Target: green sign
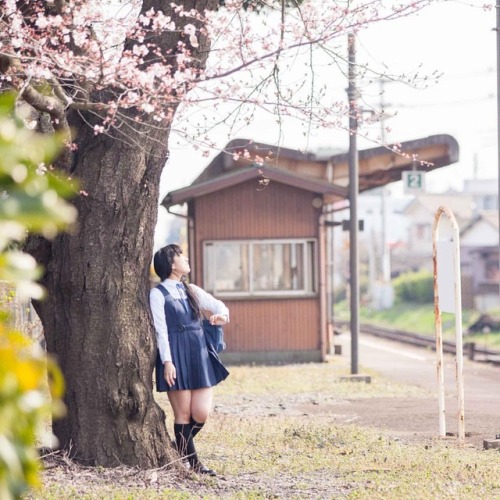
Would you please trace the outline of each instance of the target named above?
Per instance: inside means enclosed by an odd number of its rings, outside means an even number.
[[[425,172],[413,171],[402,171],[402,177],[404,188],[404,193],[421,193],[425,192]]]

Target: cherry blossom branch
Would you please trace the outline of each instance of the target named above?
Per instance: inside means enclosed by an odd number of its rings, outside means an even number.
[[[306,0],[291,9],[285,9],[285,0],[279,0],[279,8],[269,2],[269,11],[279,22],[256,29],[255,14],[243,10],[240,3],[234,3],[213,13],[217,0],[207,0],[208,11],[199,12],[196,8],[200,0],[183,1],[182,5],[156,0],[126,3],[111,16],[94,0],[57,0],[48,10],[45,2],[30,1],[30,16],[19,13],[13,0],[0,0],[0,83],[23,89],[23,96],[43,112],[49,113],[54,126],[64,128],[67,124],[61,115],[74,110],[98,133],[108,133],[115,126],[118,135],[135,144],[134,130],[141,131],[147,125],[153,130],[169,130],[175,109],[181,104],[196,106],[211,99],[238,104],[230,116],[234,127],[245,106],[268,107],[279,122],[294,113],[308,121],[309,131],[313,125],[337,126],[345,114],[345,106],[335,102],[335,110],[322,108],[323,88],[318,88],[315,75],[313,47],[318,47],[331,58],[331,64],[341,67],[346,61],[337,47],[330,46],[337,40],[342,40],[347,32],[357,32],[370,24],[406,16],[422,8],[433,0],[412,0],[388,10],[381,0],[335,3],[327,12],[318,1]],[[302,51],[308,50],[310,75],[287,89],[286,67]],[[207,71],[202,71],[209,52],[214,56]],[[51,96],[42,94],[36,90],[45,86],[51,89]],[[234,81],[235,75],[242,75],[239,83]],[[209,39],[215,45],[210,52]],[[102,121],[95,126],[94,118]],[[197,87],[202,92],[192,93]],[[11,65],[13,59],[20,63]]]

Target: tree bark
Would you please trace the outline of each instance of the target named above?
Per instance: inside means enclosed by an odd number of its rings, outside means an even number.
[[[29,239],[27,250],[46,268],[42,283],[47,289],[47,297],[35,305],[43,325],[48,351],[54,355],[60,366],[66,382],[66,418],[54,421],[53,429],[61,448],[70,452],[73,457],[87,464],[111,467],[124,464],[144,468],[163,466],[172,455],[164,414],[153,398],[153,370],[156,353],[155,337],[149,310],[149,273],[152,256],[154,231],[157,219],[160,176],[168,155],[167,148],[170,123],[158,123],[145,114],[133,130],[122,123],[108,134],[95,135],[92,126],[103,121],[89,112],[69,112],[68,122],[73,132],[76,151],[61,156],[57,165],[78,180],[82,191],[73,201],[79,213],[77,228],[70,234],[60,235],[51,242],[38,238]],[[176,14],[161,0],[144,0],[141,11],[169,9],[179,31],[159,34],[154,42],[167,53],[175,54],[183,26],[190,20]],[[202,34],[193,66],[203,70],[209,51],[209,40]],[[183,0],[184,9],[203,11],[216,8],[218,0]],[[110,95],[103,93],[90,96],[93,103],[106,102]],[[137,110],[121,110],[130,118],[137,118]],[[174,112],[176,105],[169,105]]]
[[[65,377],[67,416],[54,422],[54,430],[61,448],[68,450],[81,462],[106,466],[128,465],[152,467],[164,464],[169,456],[169,440],[164,421],[164,414],[153,398],[152,375],[156,349],[148,307],[149,275],[154,231],[157,216],[160,175],[166,159],[166,136],[161,147],[150,138],[141,140],[141,147],[128,145],[107,135],[95,136],[90,128],[82,127],[77,138],[78,150],[75,156],[73,174],[81,180],[81,187],[88,195],[80,195],[75,201],[79,214],[77,230],[72,234],[59,236],[46,249],[49,258],[43,283],[49,296],[37,306],[44,328],[48,351],[54,353]]]

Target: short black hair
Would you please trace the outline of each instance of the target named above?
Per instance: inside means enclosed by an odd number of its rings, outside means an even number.
[[[156,273],[160,278],[163,281],[169,277],[172,273],[172,267],[175,256],[178,256],[182,254],[182,248],[176,244],[171,244],[162,248],[155,253],[153,261],[154,269]],[[197,299],[191,288],[186,283],[183,278],[182,283],[186,292],[188,300],[191,306],[193,319],[199,319],[201,315],[200,307]]]
[[[153,263],[155,272],[159,276],[162,281],[166,279],[170,276],[172,272],[172,268],[174,257],[183,254],[182,249],[179,245],[175,244],[169,244],[159,250],[155,253]]]

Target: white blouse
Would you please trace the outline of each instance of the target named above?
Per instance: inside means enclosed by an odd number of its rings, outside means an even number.
[[[150,294],[150,305],[155,329],[156,333],[157,343],[162,363],[168,361],[172,361],[168,337],[168,329],[165,314],[165,299],[163,293],[156,287],[151,289]],[[194,291],[201,309],[206,309],[214,314],[225,315],[229,323],[229,311],[223,302],[217,299],[196,285],[190,284],[190,288]],[[177,286],[180,281],[169,279],[160,282],[167,290],[173,298],[179,300],[187,298],[184,291],[182,298]]]

